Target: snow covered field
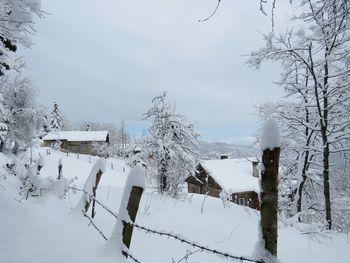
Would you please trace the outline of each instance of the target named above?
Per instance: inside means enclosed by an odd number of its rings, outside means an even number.
[[[104,240],[89,223],[87,218],[72,213],[71,208],[75,206],[82,194],[70,192],[65,199],[61,200],[54,196],[43,198],[18,201],[20,197],[17,193],[19,184],[15,177],[0,178],[0,234],[0,262],[9,263],[22,263],[103,262],[123,262],[124,260],[106,248]],[[224,208],[220,199],[207,197],[204,203],[202,195],[189,195],[179,200],[169,198],[147,191],[142,198],[136,222],[153,229],[176,233],[204,245],[238,256],[253,258],[252,252],[257,240],[257,229],[259,214],[254,210],[233,204]],[[280,221],[279,228],[279,259],[285,263],[304,262],[325,262],[350,263],[350,237],[343,234],[333,234],[312,235],[303,233],[313,229],[309,226],[290,227]],[[217,263],[234,261],[203,252],[173,240],[140,231],[135,229],[130,252],[143,263],[152,262],[162,263],[183,262]],[[61,157],[63,165],[63,177],[68,178],[78,177],[76,186],[81,188],[97,158],[82,155],[70,154],[67,158],[66,154],[54,152],[47,157],[44,149],[40,149],[45,162],[40,175],[57,178],[57,164]],[[114,211],[118,211],[123,188],[129,169],[122,160],[107,160],[107,172],[102,177],[96,197]],[[95,223],[109,237],[116,220],[98,205]],[[186,260],[179,261],[188,251],[195,252]],[[38,159],[39,153],[34,151],[34,157]]]

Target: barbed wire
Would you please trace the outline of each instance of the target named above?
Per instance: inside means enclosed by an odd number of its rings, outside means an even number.
[[[122,220],[122,222],[141,230],[145,231],[146,233],[150,233],[158,235],[164,237],[172,238],[176,240],[207,252],[222,256],[228,259],[235,260],[258,263],[265,263],[264,259],[260,259],[256,260],[241,256],[235,256],[230,254],[226,252],[218,251],[220,250],[210,248],[206,246],[190,241],[178,235],[172,233],[159,231],[145,227],[133,222],[129,221]],[[108,212],[114,217],[118,220],[120,220],[116,214],[110,209],[85,190],[74,187],[69,187],[69,188],[74,190],[83,192],[87,195]]]
[[[88,218],[88,219],[90,223],[99,233],[103,238],[106,242],[108,240],[106,236],[97,226],[93,221],[92,218],[85,213],[83,209],[82,212],[83,212],[85,217]]]
[[[90,223],[99,233],[103,238],[106,242],[108,239],[104,233],[103,233],[101,229],[99,229],[95,223],[93,221],[91,217],[86,214],[84,210],[82,210],[83,213],[86,218],[88,218],[88,219]],[[124,251],[123,251],[124,253],[134,261],[137,263],[142,263],[128,252]]]

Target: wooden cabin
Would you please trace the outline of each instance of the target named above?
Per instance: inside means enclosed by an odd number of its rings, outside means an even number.
[[[70,152],[83,154],[96,155],[96,151],[94,145],[95,143],[104,144],[109,144],[109,138],[108,131],[54,131],[49,133],[43,137],[44,145],[46,147],[50,147],[54,142],[61,141],[61,150]]]
[[[203,161],[197,165],[196,173],[188,177],[186,181],[187,183],[189,193],[206,194],[213,197],[220,197],[220,193],[223,191],[230,194],[230,201],[242,205],[255,209],[260,209],[259,196],[260,195],[258,161],[251,162],[246,159],[222,159],[216,160]]]

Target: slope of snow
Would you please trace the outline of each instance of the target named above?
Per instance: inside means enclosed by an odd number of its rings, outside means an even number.
[[[69,179],[77,177],[76,184],[81,187],[84,185],[90,173],[93,166],[100,157],[77,154],[68,153],[68,154],[51,150],[51,154],[47,155],[46,152],[46,148],[38,148],[33,153],[34,159],[38,159],[41,155],[42,160],[41,161],[44,165],[40,172],[40,176],[57,178],[58,174],[58,163],[61,158],[62,162],[62,171],[63,177]],[[130,169],[126,164],[124,160],[110,158],[106,160],[106,170],[101,179],[100,185],[105,185],[107,186],[112,185],[116,187],[124,187],[125,182]]]
[[[253,172],[252,163],[245,159],[242,158],[238,159],[224,159],[204,161],[200,163],[210,174],[224,190],[229,191],[235,193],[240,192],[251,191],[260,192],[259,179],[253,176]]]
[[[119,263],[126,261],[112,250],[107,250],[106,243],[96,230],[89,223],[88,219],[71,212],[83,194],[70,191],[66,198],[60,200],[53,196],[45,199],[31,199],[27,201],[18,202],[18,190],[19,184],[15,177],[7,176],[7,180],[0,176],[0,262],[13,263],[39,263],[114,262]],[[251,257],[256,242],[259,216],[257,211],[234,204],[224,208],[220,199],[193,194],[188,196],[183,200],[176,200],[147,191],[142,197],[136,222],[147,227],[168,232],[178,233],[186,238],[222,251],[227,251],[234,255]],[[308,263],[312,262],[325,263],[333,262],[349,263],[350,240],[346,235],[333,233],[323,236],[305,233],[310,230],[304,228],[304,234],[295,228],[287,226],[279,222],[278,258],[284,263]],[[134,229],[130,252],[143,263],[154,262],[158,263],[177,262],[189,251],[195,252],[187,262],[214,263],[234,262],[215,255],[205,253],[171,239],[153,235]],[[107,167],[111,167],[109,162],[114,162],[115,166],[113,170],[109,168],[102,177],[97,193],[97,198],[115,212],[119,209],[127,172],[123,172],[124,162],[120,160],[107,160]],[[81,187],[96,160],[82,155],[77,159],[76,155],[65,156],[65,154],[55,152],[45,158],[42,176],[57,174],[57,162],[60,157],[63,161],[63,176],[69,178],[78,176]],[[98,205],[94,221],[107,237],[110,237],[117,220]]]
[[[70,212],[69,203],[61,200],[54,196],[44,199],[25,201],[20,202],[15,199],[19,198],[15,194],[14,196],[16,183],[14,178],[10,177],[6,179],[6,191],[0,190],[1,209],[0,222],[0,262],[9,263],[40,263],[48,262],[52,263],[73,262],[96,263],[96,262],[117,263],[127,262],[122,258],[105,252],[104,245],[104,241],[98,237],[92,228],[80,217],[76,217]]]

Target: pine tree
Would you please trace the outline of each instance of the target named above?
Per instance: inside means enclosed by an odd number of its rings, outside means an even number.
[[[62,118],[61,115],[60,111],[58,107],[58,105],[55,101],[54,105],[52,113],[51,111],[51,116],[50,127],[51,131],[60,131],[62,126],[61,119]]]

